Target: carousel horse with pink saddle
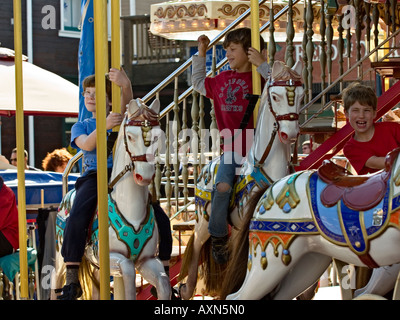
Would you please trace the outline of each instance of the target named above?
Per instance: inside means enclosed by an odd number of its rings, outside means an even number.
[[[371,175],[361,176],[351,176],[342,168],[327,160],[318,170],[301,171],[290,175],[276,181],[269,187],[258,194],[253,201],[253,209],[249,208],[244,225],[233,246],[232,259],[229,263],[221,295],[222,299],[260,299],[264,298],[290,300],[297,296],[318,280],[334,258],[349,264],[381,270],[385,267],[398,264],[400,260],[400,252],[397,247],[400,242],[400,149],[395,149],[387,155],[385,169]]]

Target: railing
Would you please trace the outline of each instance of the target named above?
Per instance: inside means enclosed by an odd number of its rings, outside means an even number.
[[[139,16],[127,16],[121,17],[123,24],[123,62],[126,72],[131,75],[132,64],[144,64],[158,62],[180,61],[184,57],[185,49],[183,41],[170,40],[154,35],[149,31],[150,25],[150,17],[147,15],[143,15]]]
[[[304,0],[304,24],[302,48],[303,70],[303,77],[306,96],[302,111],[304,121],[299,125],[303,128],[324,111],[331,107],[332,103],[328,96],[334,88],[340,87],[340,92],[345,86],[346,82],[354,80],[354,73],[357,73],[357,79],[374,83],[375,77],[369,79],[364,78],[363,68],[367,65],[368,58],[380,48],[389,43],[389,39],[379,45],[378,39],[380,18],[386,21],[392,34],[397,35],[395,20],[398,22],[397,3],[393,1],[382,4],[353,0],[348,4],[356,9],[352,12],[355,24],[353,29],[345,29],[342,8],[330,7],[323,1]],[[182,192],[185,204],[189,202],[189,178],[196,182],[198,172],[205,163],[203,155],[205,151],[211,151],[211,157],[219,156],[219,150],[215,144],[216,138],[212,136],[211,150],[205,150],[206,138],[202,134],[202,129],[206,129],[206,121],[211,121],[210,129],[217,128],[211,102],[211,112],[205,111],[207,101],[190,87],[178,88],[178,79],[191,65],[192,59],[190,58],[142,98],[147,104],[152,99],[160,95],[162,91],[170,84],[174,84],[174,99],[160,113],[161,118],[165,118],[167,125],[165,129],[167,141],[165,148],[160,157],[165,157],[165,161],[158,161],[153,193],[157,198],[161,197],[160,186],[165,185],[165,195],[168,211],[171,207],[172,192],[177,206],[179,202],[178,188],[173,189],[172,185],[182,184]],[[273,62],[276,56],[274,34],[274,28],[268,28],[275,24],[284,14],[293,15],[292,7],[301,1],[288,1],[288,5],[278,12],[270,17],[270,21],[263,26],[260,31],[269,30],[269,63]],[[285,60],[289,65],[293,63],[293,45],[294,31],[292,19],[288,19],[288,31]],[[213,48],[227,32],[235,27],[250,15],[250,8],[238,18],[215,38],[211,40],[209,48]],[[193,134],[191,141],[179,149],[178,136],[188,131]],[[123,17],[127,30],[124,36],[132,40],[134,27],[132,22],[126,23],[131,17]],[[126,54],[124,49],[125,66],[130,66],[132,62],[139,63],[145,59],[136,59],[133,53]],[[208,75],[214,74],[226,63],[226,59],[216,65],[214,58],[213,68]],[[361,56],[362,29],[366,36],[365,46],[366,54]],[[189,177],[188,171],[189,155],[189,148],[194,170],[193,175]],[[317,79],[313,77],[313,68],[319,63],[322,70]],[[337,53],[338,64],[333,71],[333,52]],[[319,61],[313,61],[316,49],[320,49]],[[318,32],[321,39],[317,44],[313,39],[313,35]],[[314,83],[320,83],[320,88],[318,92],[313,92]],[[334,39],[337,39],[337,50],[333,49]],[[372,42],[375,48],[372,52],[369,48]],[[335,70],[338,74],[334,79],[332,75]],[[136,27],[136,29],[146,29],[147,27]],[[312,107],[316,110],[316,104],[318,110],[310,112]],[[258,2],[261,5],[266,1],[262,0]],[[180,171],[180,175],[173,174]],[[135,52],[133,45],[131,51]],[[178,54],[177,58],[183,57]],[[376,38],[371,38],[371,34]]]

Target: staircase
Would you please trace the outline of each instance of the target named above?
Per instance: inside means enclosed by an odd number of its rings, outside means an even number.
[[[348,122],[346,125],[335,133],[309,155],[301,161],[300,165],[296,167],[296,171],[316,169],[321,165],[323,161],[331,158],[343,148],[354,132],[353,129]],[[377,114],[377,121],[398,103],[400,102],[400,95],[398,94],[400,89],[400,81],[398,81],[388,90],[378,97]]]

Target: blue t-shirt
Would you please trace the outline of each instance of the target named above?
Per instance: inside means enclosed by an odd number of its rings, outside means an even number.
[[[90,135],[96,128],[96,118],[88,118],[81,121],[79,121],[72,126],[71,131],[71,146],[76,149],[80,148],[75,144],[75,139],[81,135],[85,134],[86,135]],[[96,147],[93,151],[88,151],[82,150],[83,154],[83,167],[84,171],[83,175],[87,175],[89,171],[97,170],[97,152]],[[112,168],[113,163],[112,152],[107,160],[107,167]]]

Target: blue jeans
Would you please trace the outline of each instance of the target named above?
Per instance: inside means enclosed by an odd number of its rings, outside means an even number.
[[[211,236],[218,237],[225,237],[228,233],[228,225],[227,221],[230,199],[236,174],[236,168],[241,167],[241,156],[235,152],[227,151],[221,157],[215,180],[215,184],[212,191],[211,202],[211,214],[209,222],[208,230]],[[227,192],[221,192],[217,190],[217,185],[222,182],[229,184],[230,188]]]

